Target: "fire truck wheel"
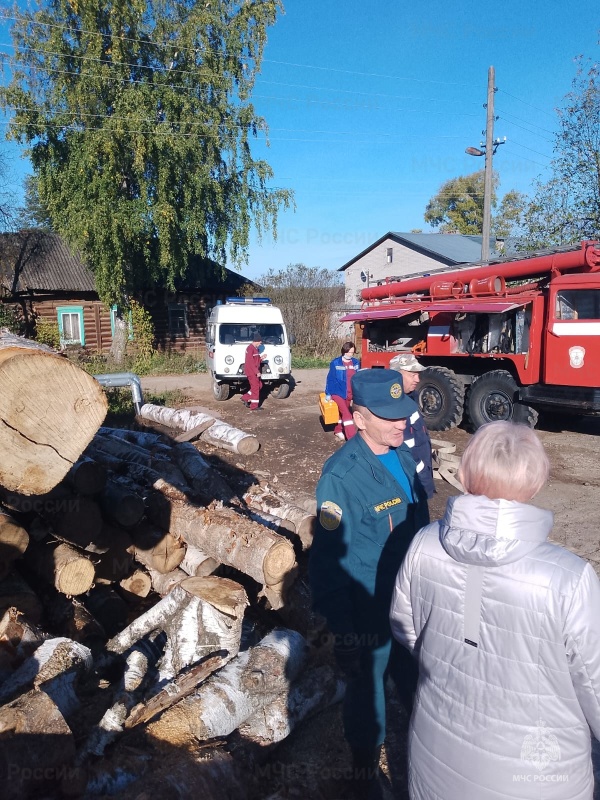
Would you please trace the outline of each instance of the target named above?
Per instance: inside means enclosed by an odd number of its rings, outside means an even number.
[[[417,391],[417,401],[426,425],[430,430],[437,431],[447,430],[459,424],[462,420],[464,404],[464,386],[461,380],[449,369],[442,367],[430,367],[422,375]]]
[[[215,398],[220,401],[224,401],[228,399],[231,393],[231,388],[230,384],[226,383],[219,383],[215,380],[213,380],[213,394]]]
[[[278,399],[284,399],[288,397],[290,393],[291,389],[290,384],[284,381],[273,388],[270,394],[273,398]]]
[[[527,425],[534,428],[539,414],[530,407],[518,401],[518,387],[514,379],[509,372],[501,370],[494,370],[479,377],[472,384],[467,399],[467,416],[470,424],[474,430],[489,422],[506,420]]]

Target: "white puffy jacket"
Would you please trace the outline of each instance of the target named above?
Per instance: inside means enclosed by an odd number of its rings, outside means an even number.
[[[600,738],[600,583],[591,565],[563,548],[545,541],[552,527],[552,513],[524,504],[463,494],[450,499],[443,519],[422,529],[413,540],[396,582],[390,617],[394,636],[419,657],[419,682],[410,733],[409,781],[412,800],[591,800],[593,792],[590,730]]]

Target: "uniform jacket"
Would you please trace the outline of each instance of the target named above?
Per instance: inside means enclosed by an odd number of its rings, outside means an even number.
[[[317,524],[310,557],[309,570],[314,607],[326,618],[330,631],[347,644],[353,644],[352,637],[362,632],[381,637],[374,645],[390,641],[389,604],[397,571],[415,532],[428,521],[427,505],[422,487],[416,477],[415,464],[407,448],[403,445],[395,451],[410,482],[415,502],[409,502],[403,490],[358,434],[326,461],[317,489]]]
[[[257,347],[253,344],[249,344],[246,350],[245,356],[244,369],[245,374],[248,378],[253,377],[251,378],[260,377],[261,363],[261,356]]]
[[[353,357],[351,361],[351,367],[344,362],[342,356],[333,359],[330,365],[326,381],[325,393],[328,395],[335,395],[347,399],[348,390],[347,387],[347,373],[348,369],[358,370],[360,366],[359,360]]]
[[[409,448],[417,466],[417,472],[428,499],[432,498],[435,491],[433,474],[431,442],[429,434],[420,411],[416,410],[407,421],[407,428],[405,432],[404,441]],[[416,402],[416,398],[412,392],[408,396]]]
[[[497,800],[508,798],[547,800],[592,800],[593,778],[590,751],[590,729],[600,737],[600,584],[592,567],[585,560],[546,540],[552,525],[552,513],[524,504],[469,495],[450,498],[444,518],[422,529],[413,541],[396,582],[391,609],[393,635],[419,657],[419,683],[411,726],[409,750],[409,785],[412,800]]]

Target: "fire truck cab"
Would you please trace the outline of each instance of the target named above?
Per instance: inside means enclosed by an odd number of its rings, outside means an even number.
[[[508,419],[535,426],[539,410],[550,409],[579,414],[598,413],[600,406],[600,246],[595,242],[584,242],[580,245],[526,258],[465,267],[400,281],[390,280],[364,290],[362,309],[343,318],[355,322],[362,367],[386,367],[397,352],[413,352],[428,370],[422,373],[417,397],[426,423],[431,430],[445,430],[459,424],[465,416],[473,429],[493,420]]]

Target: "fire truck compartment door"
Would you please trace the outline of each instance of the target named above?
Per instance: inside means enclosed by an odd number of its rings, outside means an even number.
[[[564,287],[552,292],[550,299],[549,319],[546,337],[546,352],[544,362],[544,383],[578,387],[600,387],[600,289],[577,287]]]

